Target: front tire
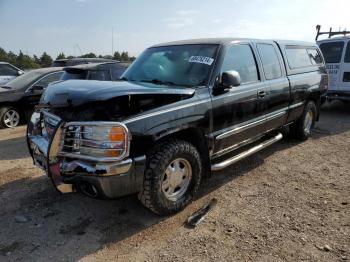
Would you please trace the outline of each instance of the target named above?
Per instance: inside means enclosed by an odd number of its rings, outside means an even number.
[[[20,122],[20,115],[17,109],[16,109],[12,107],[4,107],[0,109],[0,128],[12,128],[18,126]]]
[[[304,109],[302,116],[294,123],[290,126],[290,132],[293,137],[298,139],[301,140],[306,140],[310,137],[312,128],[313,128],[316,120],[317,114],[317,108],[314,102],[312,101],[308,101]]]
[[[173,214],[181,210],[189,204],[198,190],[201,181],[202,173],[202,164],[200,155],[195,147],[191,144],[185,141],[176,139],[172,139],[156,145],[147,156],[146,168],[144,176],[143,190],[139,194],[139,198],[143,205],[155,213],[161,215],[166,215]]]

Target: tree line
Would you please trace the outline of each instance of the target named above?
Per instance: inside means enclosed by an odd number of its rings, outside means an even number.
[[[48,67],[53,63],[53,59],[50,55],[45,52],[40,56],[35,55],[31,56],[25,54],[21,51],[17,54],[11,51],[7,52],[2,48],[0,46],[0,62],[7,62],[12,64],[21,69],[34,69],[39,68]],[[116,51],[113,56],[109,55],[101,55],[97,56],[97,55],[91,52],[78,57],[89,58],[100,58],[111,59],[124,62],[129,62],[135,60],[135,57],[129,56],[128,52],[124,51],[120,53],[120,52]],[[74,56],[66,56],[62,51],[55,59],[63,59],[67,58],[68,59],[76,57]]]

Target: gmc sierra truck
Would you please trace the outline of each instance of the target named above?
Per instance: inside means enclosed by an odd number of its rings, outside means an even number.
[[[320,97],[327,89],[328,79],[322,55],[316,44],[303,42],[244,39],[226,39],[204,39],[180,41],[156,45],[146,49],[122,76],[121,80],[115,82],[70,80],[52,84],[45,92],[28,125],[27,136],[28,146],[35,165],[43,169],[59,192],[82,192],[92,197],[111,198],[137,193],[142,203],[153,212],[163,215],[175,213],[184,208],[194,197],[200,187],[202,178],[222,169],[282,139],[282,129],[287,126],[295,137],[304,140],[308,138],[320,111]]]

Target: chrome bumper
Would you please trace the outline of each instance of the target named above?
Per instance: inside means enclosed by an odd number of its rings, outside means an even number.
[[[116,197],[138,192],[142,184],[143,178],[143,172],[145,160],[145,156],[113,162],[92,161],[75,158],[73,154],[69,155],[60,153],[60,145],[62,138],[64,122],[56,116],[44,111],[36,112],[33,113],[27,129],[27,144],[35,165],[45,171],[48,177],[50,177],[54,185],[59,192],[64,193],[75,192],[74,184],[86,181],[96,185],[105,197]],[[43,118],[50,119],[53,127],[45,127],[43,123]]]

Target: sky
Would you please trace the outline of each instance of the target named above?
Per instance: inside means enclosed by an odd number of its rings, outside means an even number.
[[[110,54],[114,51],[127,51],[132,55],[137,56],[146,48],[154,44],[176,40],[209,37],[240,37],[285,39],[313,41],[316,33],[315,26],[320,23],[323,30],[328,30],[331,25],[335,31],[347,27],[350,31],[350,0],[220,0],[122,0],[0,0],[0,48],[18,53],[21,49],[25,54],[34,55],[40,55],[45,51],[55,58],[61,51],[68,55],[78,55],[91,52],[104,55]],[[112,50],[112,30],[114,42]]]

